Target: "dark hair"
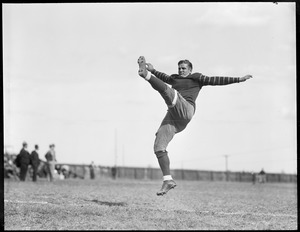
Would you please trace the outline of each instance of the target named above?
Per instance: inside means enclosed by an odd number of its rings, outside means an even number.
[[[35,149],[38,149],[40,147],[37,145],[35,145]]]
[[[178,65],[183,64],[187,64],[190,69],[191,69],[192,71],[193,67],[192,63],[188,60],[180,60],[178,63]]]

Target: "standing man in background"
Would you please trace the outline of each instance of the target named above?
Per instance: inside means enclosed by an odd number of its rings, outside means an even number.
[[[20,179],[21,181],[25,181],[26,180],[26,176],[28,171],[28,167],[30,163],[30,154],[27,149],[27,145],[28,146],[26,142],[23,142],[23,147],[20,152],[17,158],[19,160],[20,168]]]
[[[36,150],[32,151],[30,158],[31,158],[31,163],[33,171],[33,175],[32,179],[34,183],[35,182],[37,181],[37,175],[38,169],[40,162],[38,151],[39,150],[39,146],[37,145],[35,145],[35,149]]]
[[[55,146],[54,144],[50,144],[49,146],[50,150],[46,153],[45,157],[47,162],[47,169],[49,177],[49,179],[52,183],[54,176],[54,172],[55,168],[56,158],[55,149],[54,151]]]
[[[93,161],[92,162],[89,167],[90,171],[90,177],[91,179],[95,179],[95,165]]]

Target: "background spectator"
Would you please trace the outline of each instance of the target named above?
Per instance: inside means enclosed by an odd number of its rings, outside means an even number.
[[[25,181],[28,169],[28,167],[30,163],[30,155],[27,149],[27,143],[25,142],[23,142],[23,147],[20,152],[18,156],[17,157],[17,164],[21,165],[20,166],[20,179],[21,181]]]
[[[56,161],[56,157],[55,150],[54,151],[55,146],[54,144],[50,144],[49,146],[50,150],[46,153],[45,157],[47,161],[47,169],[50,182],[51,181],[53,181],[54,175],[55,165]]]
[[[36,150],[32,151],[30,158],[31,158],[31,163],[33,171],[33,174],[32,179],[35,183],[37,180],[37,176],[38,168],[40,164],[39,153],[38,155],[39,146],[37,145],[35,145],[35,149]]]

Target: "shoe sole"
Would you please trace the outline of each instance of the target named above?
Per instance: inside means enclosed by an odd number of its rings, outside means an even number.
[[[166,193],[172,189],[173,189],[178,185],[174,185],[167,190],[168,191],[157,193],[157,196],[162,196],[166,194],[168,194]]]
[[[140,56],[138,60],[139,69],[138,71],[139,75],[143,77],[145,76],[146,66],[145,58],[142,56]]]

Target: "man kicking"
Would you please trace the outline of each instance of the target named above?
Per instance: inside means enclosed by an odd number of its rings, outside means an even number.
[[[196,106],[195,102],[202,87],[206,85],[225,85],[242,82],[252,77],[250,74],[243,77],[231,77],[215,76],[209,77],[199,73],[192,73],[193,66],[191,62],[187,60],[180,60],[178,63],[178,74],[173,74],[170,76],[154,69],[153,64],[147,63],[144,57],[140,56],[138,60],[139,69],[138,74],[151,84],[152,87],[160,93],[168,107],[168,111],[161,124],[156,134],[154,145],[154,152],[158,160],[159,165],[163,175],[163,183],[161,189],[157,193],[157,195],[164,195],[171,189],[175,188],[176,184],[171,175],[170,170],[170,161],[168,156],[167,147],[169,143],[177,132],[178,133],[185,129],[187,125],[191,120],[195,112]],[[169,87],[167,84],[171,85],[173,87]]]

